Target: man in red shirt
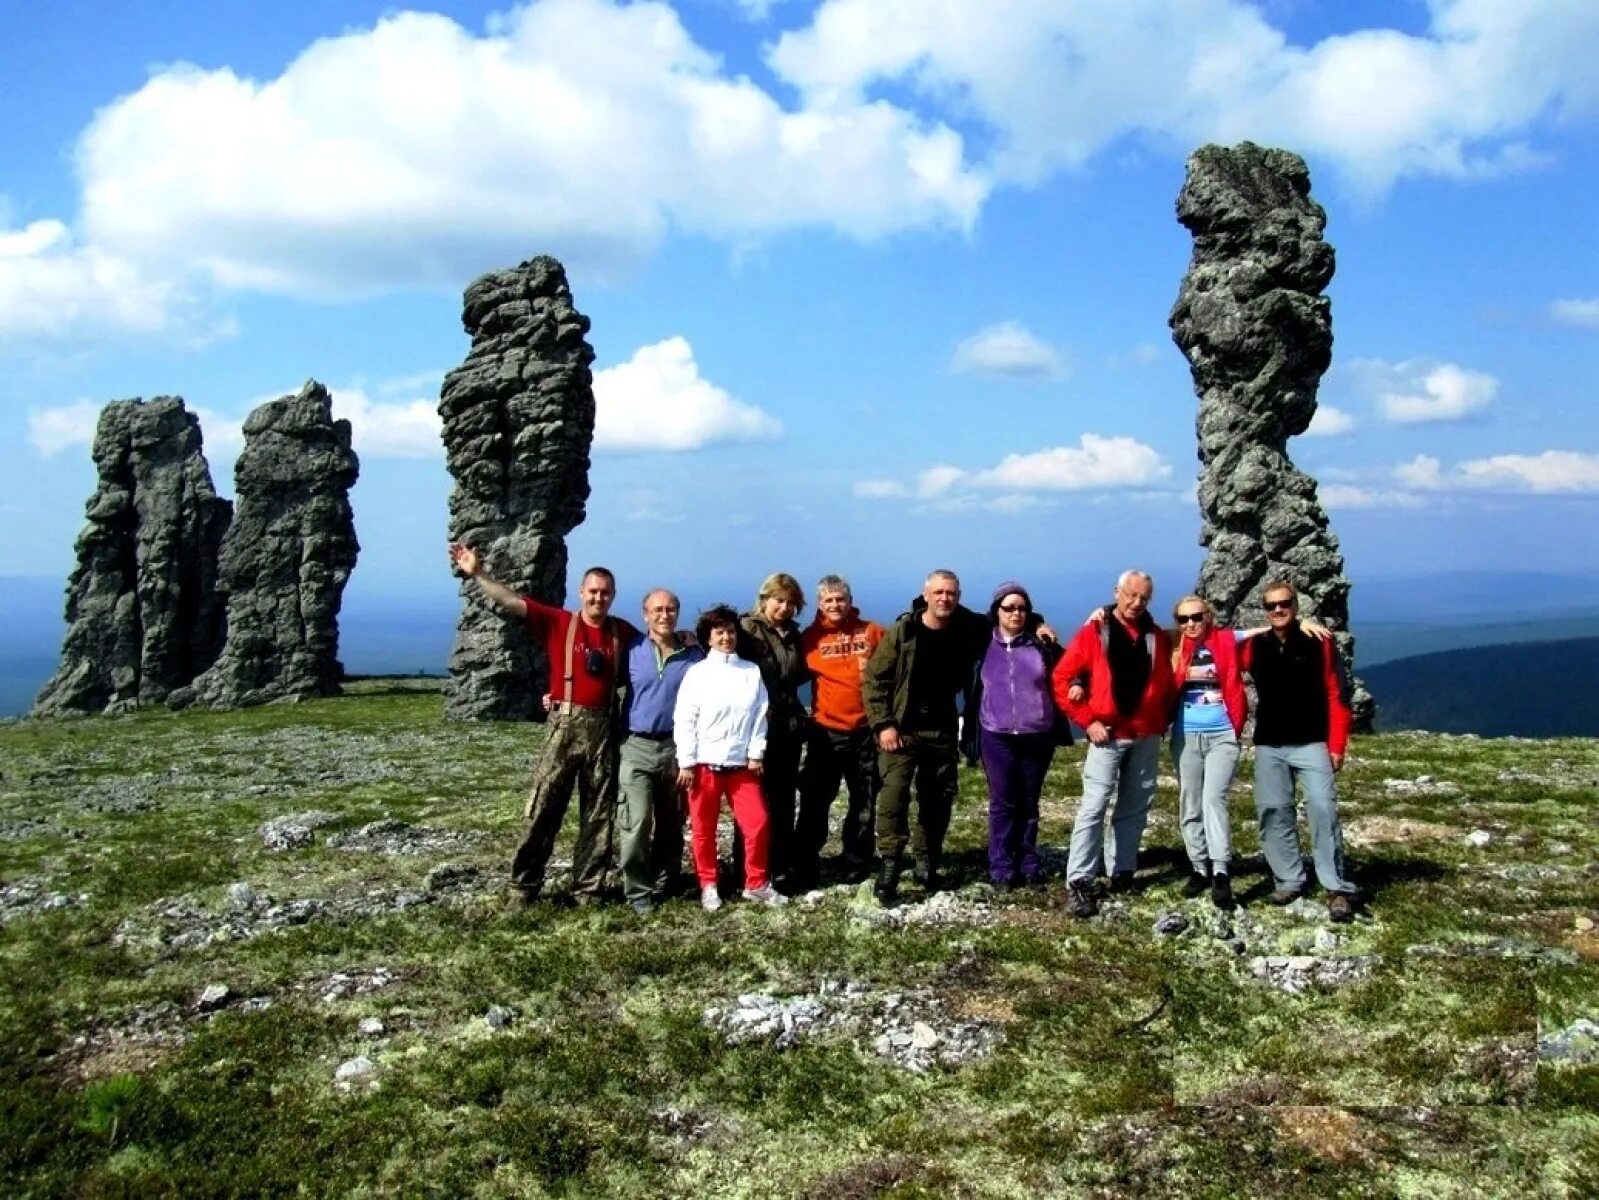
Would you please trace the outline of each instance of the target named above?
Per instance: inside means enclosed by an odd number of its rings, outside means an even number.
[[[1090,744],[1082,769],[1082,796],[1073,829],[1068,864],[1068,911],[1078,917],[1092,917],[1099,909],[1092,889],[1102,858],[1103,827],[1108,814],[1110,821],[1111,886],[1116,891],[1130,890],[1149,811],[1155,795],[1160,739],[1169,721],[1173,688],[1169,638],[1147,613],[1155,585],[1147,573],[1128,569],[1117,580],[1113,603],[1099,619],[1081,628],[1055,669],[1052,682],[1057,705],[1086,732]]]
[[[548,738],[537,762],[526,812],[527,826],[511,866],[512,908],[521,908],[537,896],[574,788],[579,794],[579,830],[572,863],[572,891],[581,899],[597,899],[603,893],[612,861],[617,787],[617,681],[625,644],[639,632],[627,621],[608,615],[615,593],[614,575],[604,567],[589,568],[580,580],[578,612],[571,612],[519,594],[483,573],[478,551],[456,542],[449,547],[453,569],[477,583],[484,596],[509,616],[522,622],[531,636],[543,642],[550,666]]]

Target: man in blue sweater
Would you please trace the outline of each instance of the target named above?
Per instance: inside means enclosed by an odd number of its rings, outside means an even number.
[[[646,631],[630,640],[625,651],[625,697],[621,719],[625,735],[620,752],[619,781],[621,803],[618,814],[624,894],[631,909],[645,917],[674,888],[681,868],[683,812],[678,791],[673,731],[673,711],[684,672],[705,655],[689,636],[675,630],[680,610],[679,598],[663,588],[647,594],[642,605]]]

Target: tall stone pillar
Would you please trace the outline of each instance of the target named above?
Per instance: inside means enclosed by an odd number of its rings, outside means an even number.
[[[450,498],[449,538],[478,548],[487,574],[513,588],[551,604],[564,602],[567,566],[566,536],[584,519],[595,414],[587,318],[575,309],[563,266],[553,258],[541,255],[513,269],[488,273],[466,288],[462,321],[473,342],[464,362],[444,379],[439,408],[449,471],[456,482]],[[456,719],[529,719],[547,686],[548,666],[541,648],[468,585],[462,585],[462,604],[445,692],[445,716]]]
[[[87,523],[75,543],[76,565],[67,585],[66,632],[58,669],[39,694],[31,713],[43,716],[115,711],[163,701],[214,662],[222,642],[225,618],[216,588],[220,546],[231,519],[232,505],[217,496],[203,452],[200,424],[178,396],[112,402],[101,411],[92,452],[98,475],[96,489],[86,505]]]
[[[338,618],[345,586],[355,566],[359,549],[349,494],[360,472],[348,420],[333,420],[331,395],[312,379],[299,392],[258,406],[244,421],[244,444],[235,467],[236,512],[222,548],[218,583],[227,607],[227,638],[217,662],[188,688],[168,699],[175,708],[192,702],[215,708],[247,707],[275,700],[337,695],[344,670],[338,659]]]
[[[1335,271],[1334,249],[1324,240],[1325,212],[1310,196],[1309,173],[1303,160],[1291,153],[1244,143],[1235,147],[1203,146],[1190,156],[1176,216],[1194,237],[1193,256],[1168,323],[1190,366],[1199,402],[1197,424],[1200,470],[1201,544],[1208,549],[1198,586],[1225,623],[1258,624],[1262,589],[1272,578],[1287,578],[1300,590],[1302,613],[1334,628],[1345,664],[1352,667],[1354,640],[1347,629],[1350,582],[1313,479],[1295,467],[1287,454],[1288,438],[1306,431],[1315,412],[1318,385],[1332,358],[1331,303],[1323,294]],[[1356,680],[1356,729],[1370,729],[1376,705]]]

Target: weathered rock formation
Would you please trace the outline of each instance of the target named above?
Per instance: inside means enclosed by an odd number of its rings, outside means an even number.
[[[1322,294],[1335,273],[1334,249],[1323,239],[1326,212],[1310,198],[1310,178],[1303,160],[1288,152],[1244,143],[1235,147],[1203,146],[1191,156],[1177,206],[1177,218],[1194,236],[1194,254],[1169,320],[1175,341],[1188,360],[1199,399],[1197,426],[1201,470],[1198,493],[1203,525],[1200,543],[1208,548],[1198,587],[1226,622],[1258,623],[1260,592],[1272,578],[1288,578],[1301,592],[1301,611],[1335,629],[1345,662],[1352,663],[1354,642],[1348,631],[1349,581],[1313,479],[1292,465],[1286,441],[1307,429],[1315,412],[1319,380],[1331,362],[1331,302]],[[1356,727],[1369,728],[1376,709],[1369,695],[1357,685]]]
[[[219,550],[233,507],[216,495],[204,455],[199,421],[179,397],[159,397],[147,402],[136,399],[109,403],[100,415],[92,454],[98,473],[97,489],[86,504],[87,523],[76,541],[77,564],[67,584],[67,630],[57,671],[40,692],[32,712],[42,716],[114,711],[163,700],[214,662],[222,642],[225,619],[216,589]]]
[[[555,259],[541,255],[512,270],[493,272],[473,281],[464,294],[463,323],[473,342],[464,363],[443,380],[440,406],[448,468],[456,483],[450,499],[450,538],[478,548],[488,574],[521,592],[555,604],[564,599],[567,562],[565,536],[584,519],[595,411],[590,368],[594,355],[585,337],[590,321],[575,309],[563,267]],[[463,603],[445,691],[445,715],[457,719],[526,719],[533,715],[549,674],[543,654],[523,630],[485,602],[474,585],[462,585]]]
[[[236,515],[222,547],[218,586],[226,602],[227,636],[219,658],[192,686],[171,696],[173,707],[194,703],[221,708],[244,707],[276,700],[338,694],[343,671],[338,659],[338,617],[344,588],[356,563],[358,547],[348,494],[359,474],[348,421],[332,419],[331,396],[319,382],[308,381],[297,394],[259,405],[244,422],[245,443],[235,466]]]

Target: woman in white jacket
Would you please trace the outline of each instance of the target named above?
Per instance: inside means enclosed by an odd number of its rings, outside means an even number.
[[[717,911],[722,903],[717,887],[716,831],[723,795],[727,797],[744,844],[745,899],[773,906],[787,903],[767,880],[768,825],[760,784],[767,731],[767,695],[757,666],[737,656],[738,614],[729,606],[716,606],[701,614],[695,631],[708,656],[684,674],[673,711],[679,787],[687,790],[693,859],[705,911]]]

